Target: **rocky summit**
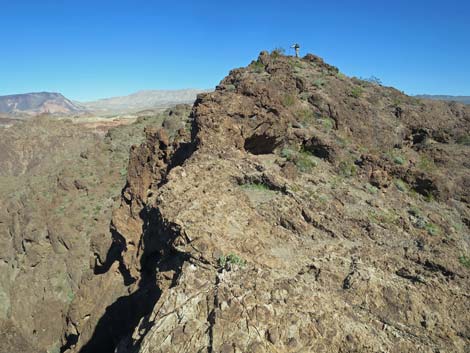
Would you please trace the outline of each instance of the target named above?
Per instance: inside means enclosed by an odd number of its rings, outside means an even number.
[[[88,227],[94,211],[77,225],[88,226],[68,242],[59,229],[43,235],[52,239],[37,250],[38,237],[29,236],[33,229],[18,230],[17,222],[0,235],[9,241],[14,233],[14,245],[22,251],[21,260],[0,257],[0,264],[7,284],[14,282],[16,274],[46,265],[50,254],[58,253],[70,266],[61,269],[63,277],[46,301],[40,286],[35,291],[36,321],[30,321],[29,311],[7,305],[8,293],[0,297],[4,352],[133,353],[194,352],[225,353],[254,352],[470,352],[470,107],[454,102],[430,101],[407,96],[396,89],[349,77],[311,53],[302,58],[287,57],[276,51],[262,54],[246,68],[232,70],[213,93],[200,94],[189,115],[168,113],[163,122],[147,125],[142,144],[131,146],[124,188],[109,214],[98,216],[100,227]],[[74,181],[73,171],[61,176],[74,198],[90,194],[91,188],[110,177],[93,179],[89,186]],[[99,166],[105,163],[93,151],[78,157]],[[50,325],[46,314],[54,311],[60,301],[60,312]],[[19,210],[12,208],[4,219],[18,218]],[[15,300],[29,302],[18,289]],[[101,149],[112,151],[112,140]],[[73,255],[82,260],[73,263]]]

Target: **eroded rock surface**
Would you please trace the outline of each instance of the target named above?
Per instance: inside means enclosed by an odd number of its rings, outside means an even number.
[[[432,102],[408,97],[394,89],[344,76],[337,69],[311,54],[301,59],[263,52],[249,67],[233,70],[212,93],[199,95],[185,128],[170,136],[162,130],[147,129],[146,142],[131,151],[126,187],[112,221],[113,244],[99,273],[83,283],[77,310],[68,312],[64,352],[116,352],[121,353],[198,352],[469,352],[470,346],[469,293],[470,286],[469,187],[470,148],[463,142],[470,132],[470,108],[456,103]],[[98,292],[92,290],[100,280],[105,283]],[[120,299],[108,302],[114,294]]]

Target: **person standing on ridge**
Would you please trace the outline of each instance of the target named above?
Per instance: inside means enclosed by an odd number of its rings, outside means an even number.
[[[296,43],[290,47],[295,49],[295,55],[298,59],[300,50],[300,45]]]

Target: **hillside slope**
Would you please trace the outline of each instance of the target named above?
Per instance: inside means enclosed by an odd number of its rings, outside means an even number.
[[[148,129],[145,143],[131,150],[126,185],[122,194],[120,207],[114,212],[111,227],[113,243],[103,264],[95,269],[97,276],[83,280],[66,318],[67,326],[62,352],[116,352],[121,353],[196,352],[467,352],[470,348],[469,296],[470,284],[470,172],[470,107],[455,103],[421,101],[389,88],[349,78],[311,53],[300,59],[262,52],[259,58],[247,67],[231,71],[213,93],[200,95],[190,114],[191,128],[169,135],[164,130]],[[116,287],[107,284],[121,281],[127,294],[109,302]]]

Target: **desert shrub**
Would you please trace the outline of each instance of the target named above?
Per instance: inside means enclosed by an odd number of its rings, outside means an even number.
[[[282,149],[280,153],[281,157],[285,158],[288,160],[293,161],[297,153],[298,152],[288,147],[286,147]]]
[[[243,183],[242,188],[250,190],[267,191],[271,191],[271,188],[266,184],[262,182],[255,181],[255,182],[244,184]]]
[[[394,182],[394,183],[398,190],[402,192],[406,192],[408,191],[408,187],[406,183],[402,180],[400,179],[396,179]]]
[[[343,177],[351,177],[357,174],[357,168],[352,161],[341,161],[339,165],[339,174]]]
[[[395,164],[402,165],[405,163],[405,159],[401,156],[394,156],[393,159],[393,161]]]
[[[439,234],[440,232],[440,228],[436,225],[432,223],[429,222],[428,224],[427,222],[424,228],[428,233],[430,235],[434,236]]]
[[[258,61],[253,61],[250,65],[250,66],[253,70],[253,71],[257,73],[261,73],[265,71],[265,66],[261,61],[257,60]]]
[[[435,170],[436,168],[436,166],[433,159],[429,158],[426,156],[421,156],[421,157],[418,164],[418,168],[424,171],[431,172]]]
[[[309,172],[315,167],[317,166],[317,163],[313,156],[310,152],[302,149],[300,152],[287,147],[282,149],[280,155],[290,161],[294,163],[299,171],[304,173]]]
[[[470,256],[462,255],[458,258],[460,263],[465,267],[469,269],[470,269]]]
[[[322,128],[327,132],[331,131],[333,129],[334,125],[334,120],[328,117],[325,117],[320,119],[322,124]]]
[[[350,91],[350,96],[355,97],[353,98],[358,98],[362,95],[363,91],[362,87],[356,86]]]
[[[277,58],[280,56],[285,55],[285,49],[281,47],[278,47],[274,49],[271,52],[271,56],[276,59]]]
[[[313,155],[309,152],[305,151],[301,151],[297,156],[296,160],[294,162],[296,165],[299,171],[304,172],[310,172],[313,168],[317,166],[317,162],[313,159]]]
[[[377,77],[375,76],[371,76],[367,78],[363,78],[364,81],[377,85],[382,85],[382,81]]]
[[[300,99],[304,101],[308,101],[308,100],[311,96],[312,95],[308,92],[302,92],[300,95]]]
[[[294,105],[295,103],[295,99],[294,95],[290,94],[285,94],[282,99],[282,103],[284,107],[289,107]]]
[[[368,183],[365,187],[367,191],[371,194],[377,194],[377,193],[379,189],[376,187]]]
[[[313,82],[314,87],[320,88],[325,85],[325,80],[321,78],[317,79]]]
[[[315,116],[311,109],[302,109],[297,112],[297,115],[300,121],[304,123],[308,124],[313,122]]]
[[[466,146],[470,146],[470,135],[463,135],[458,138],[457,138],[456,142],[459,144],[465,145]]]
[[[226,268],[231,266],[232,265],[236,265],[242,267],[246,266],[246,260],[243,259],[237,255],[233,253],[231,253],[226,256],[224,255],[220,257],[219,256],[218,263],[221,268]]]

